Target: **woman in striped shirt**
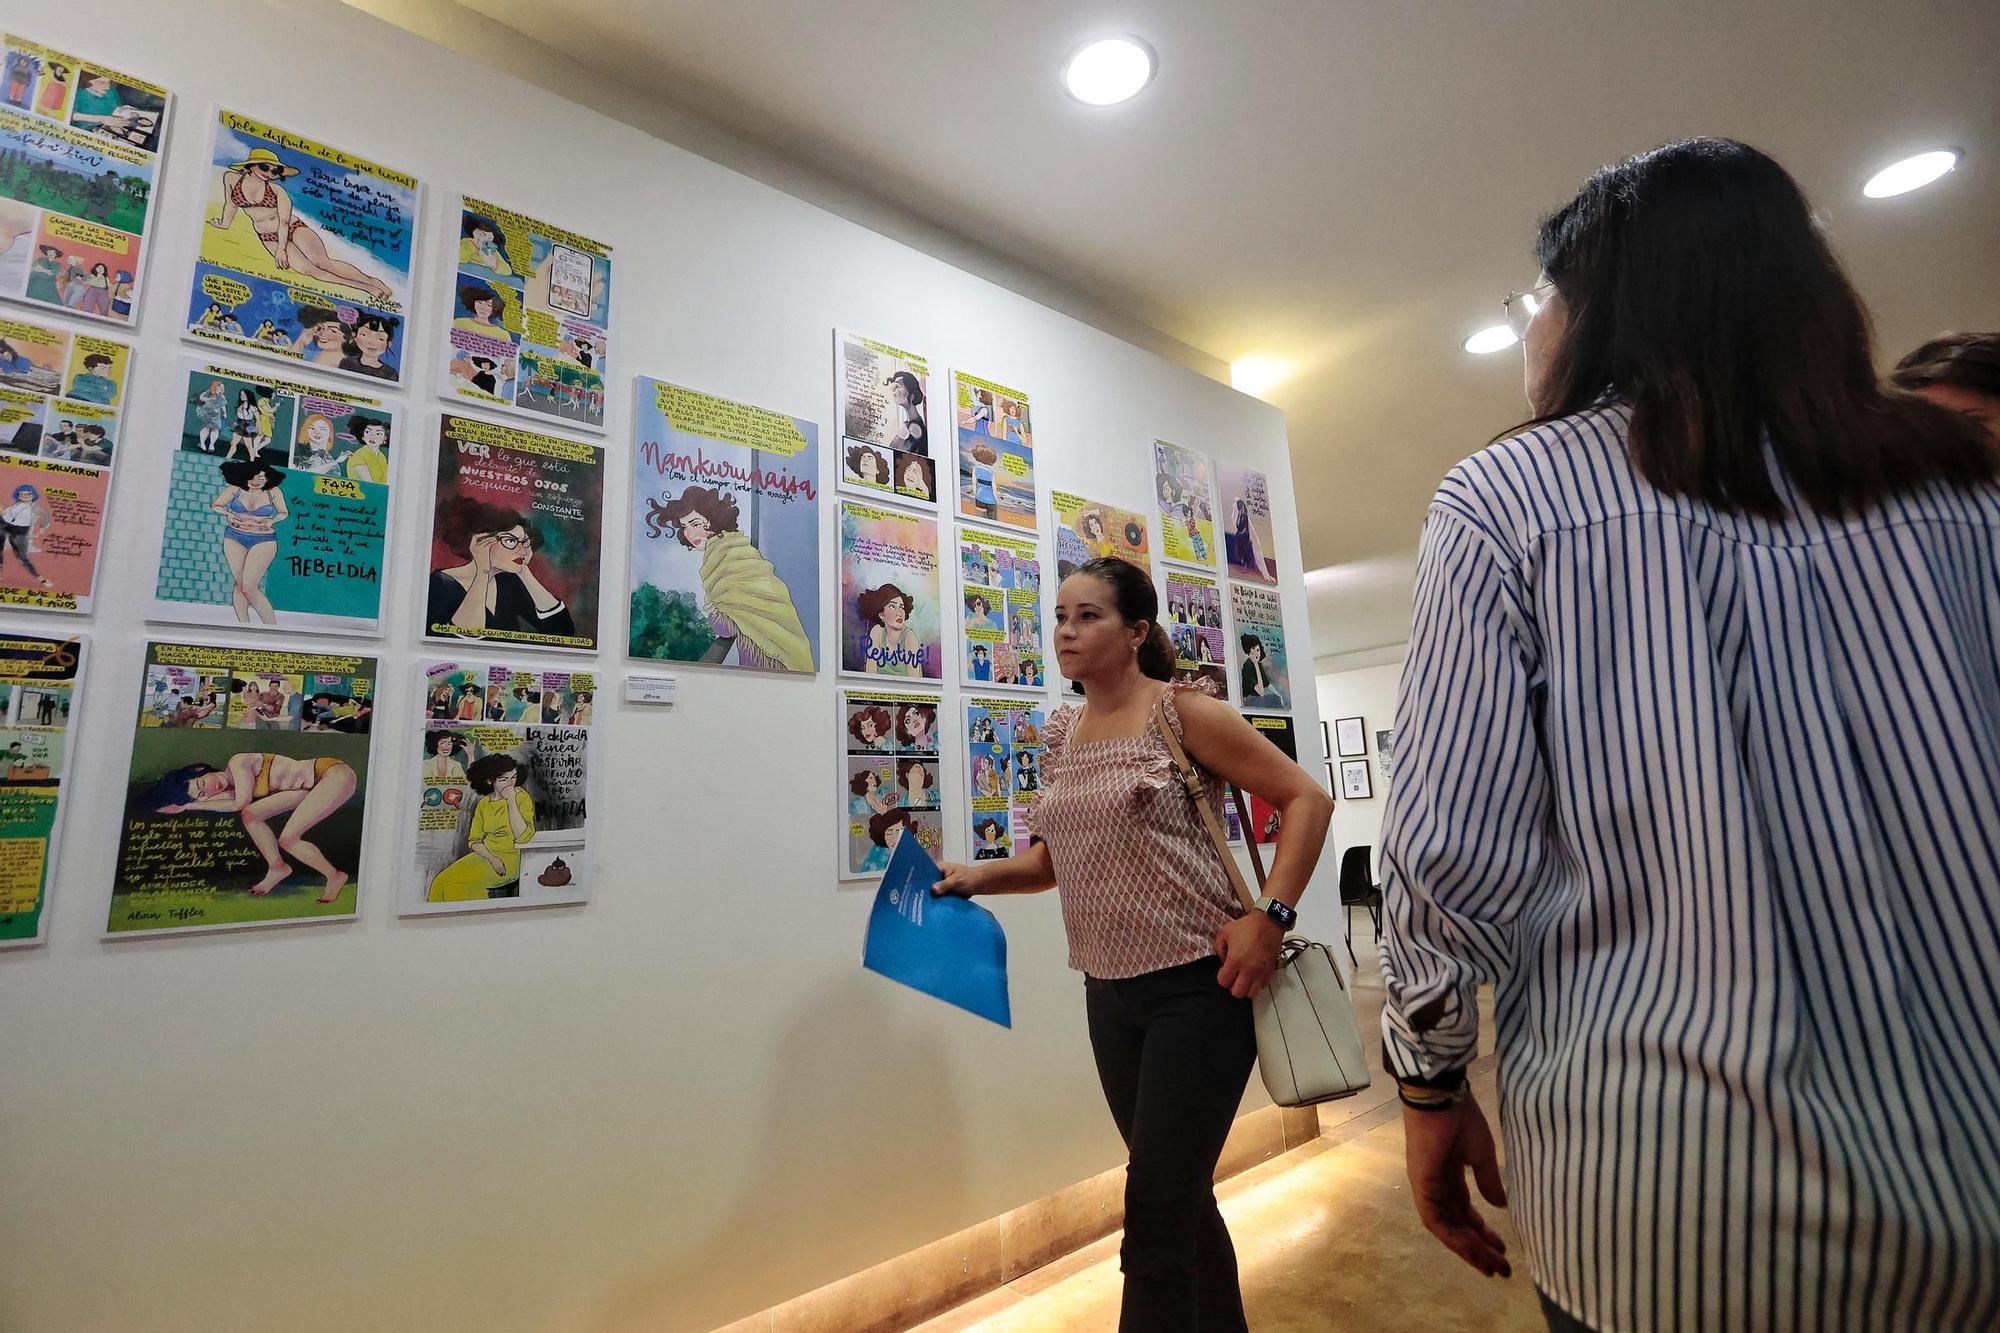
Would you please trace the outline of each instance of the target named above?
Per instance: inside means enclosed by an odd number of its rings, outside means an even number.
[[[1866,316],[1789,175],[1762,153],[1730,141],[1693,139],[1602,170],[1540,229],[1542,284],[1508,306],[1524,337],[1532,423],[1453,469],[1432,503],[1424,534],[1385,848],[1385,1056],[1403,1088],[1412,1195],[1427,1227],[1481,1272],[1507,1274],[1505,1250],[1469,1199],[1468,1169],[1491,1204],[1512,1204],[1552,1327],[1615,1329],[1990,1329],[2000,1325],[2000,816],[2000,449],[1965,418],[1876,381]],[[1481,982],[1495,982],[1506,1189],[1483,1112],[1465,1093]]]

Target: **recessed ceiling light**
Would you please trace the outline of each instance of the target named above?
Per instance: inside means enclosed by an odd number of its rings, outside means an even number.
[[[1957,166],[1960,155],[1956,150],[1934,150],[1909,157],[1887,166],[1870,177],[1863,187],[1864,196],[1871,198],[1886,198],[1909,192],[1929,184],[1949,173]]]
[[[1462,347],[1466,352],[1482,355],[1497,352],[1514,345],[1520,340],[1507,324],[1503,323],[1481,328],[1463,341]]]
[[[1079,101],[1096,106],[1120,103],[1134,96],[1150,82],[1156,70],[1156,61],[1152,49],[1138,38],[1122,36],[1095,40],[1076,50],[1065,63],[1062,76],[1065,89]]]
[[[1240,358],[1230,364],[1230,381],[1233,388],[1251,397],[1260,397],[1286,379],[1292,369],[1291,363],[1272,357],[1252,354]]]

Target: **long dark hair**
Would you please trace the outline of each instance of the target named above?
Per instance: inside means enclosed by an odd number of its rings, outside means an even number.
[[[2000,472],[2000,451],[1969,422],[1935,405],[1884,392],[1873,367],[1869,319],[1789,173],[1765,154],[1732,140],[1700,138],[1674,142],[1596,172],[1572,200],[1543,221],[1535,250],[1566,308],[1566,325],[1552,356],[1536,424],[1583,411],[1608,395],[1631,403],[1630,455],[1637,470],[1663,493],[1700,500],[1721,511],[1781,517],[1785,510],[1767,463],[1765,447],[1815,511],[1838,517],[1928,483],[1979,484]]]
[[[2000,399],[2000,333],[1951,333],[1929,340],[1901,359],[1890,377],[1892,385],[1913,391],[1932,385],[1941,384]]]
[[[1143,569],[1119,557],[1097,557],[1079,566],[1072,576],[1089,576],[1104,582],[1112,591],[1114,605],[1121,619],[1128,624],[1147,623],[1148,633],[1137,654],[1139,670],[1148,678],[1170,682],[1174,677],[1175,652],[1159,620],[1159,603],[1157,591]],[[1072,690],[1080,694],[1084,692],[1080,683],[1072,682]]]

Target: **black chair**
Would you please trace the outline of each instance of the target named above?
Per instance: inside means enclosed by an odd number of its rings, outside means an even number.
[[[1378,942],[1381,934],[1380,910],[1382,903],[1380,887],[1374,880],[1371,868],[1371,848],[1368,844],[1347,848],[1342,857],[1338,886],[1339,895],[1346,919],[1346,935],[1351,964],[1358,965],[1352,945],[1351,915],[1353,906],[1363,906],[1370,915]]]

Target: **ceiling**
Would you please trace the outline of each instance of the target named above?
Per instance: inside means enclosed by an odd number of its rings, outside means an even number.
[[[1945,327],[2000,328],[2000,9],[1995,0],[1727,0],[1429,0],[1425,3],[1278,0],[844,0],[460,0],[463,6],[754,144],[877,197],[1222,361],[1267,356],[1287,371],[1263,396],[1287,412],[1306,567],[1332,569],[1310,580],[1316,652],[1324,656],[1402,640],[1424,505],[1444,471],[1523,414],[1517,351],[1476,359],[1456,347],[1471,329],[1498,320],[1500,296],[1533,280],[1533,227],[1598,165],[1674,137],[1700,133],[1738,136],[1778,156],[1813,196],[1874,315],[1886,360]],[[1082,39],[1135,32],[1160,53],[1155,84],[1121,108],[1084,108],[1060,91],[1057,66]],[[1858,186],[1875,165],[1938,144],[1967,149],[1961,170],[1936,187],[1892,201],[1862,200]]]

